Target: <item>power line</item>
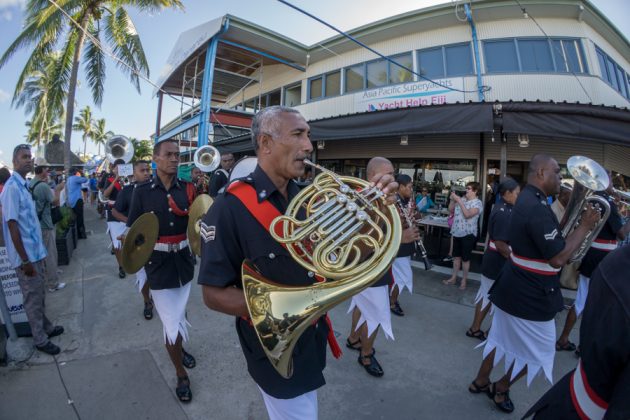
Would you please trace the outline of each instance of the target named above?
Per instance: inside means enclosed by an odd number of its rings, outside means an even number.
[[[440,86],[448,90],[466,93],[478,93],[479,91],[486,92],[492,89],[488,86],[481,86],[476,90],[463,90],[450,87],[436,81],[416,72],[405,66],[386,56],[338,28],[318,17],[294,5],[285,0],[278,0],[278,1],[311,18],[330,28],[353,42],[375,54],[390,63],[406,71],[438,86]]]

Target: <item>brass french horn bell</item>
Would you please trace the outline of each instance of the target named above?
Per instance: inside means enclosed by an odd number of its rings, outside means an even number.
[[[335,281],[326,281],[303,287],[281,285],[263,278],[247,260],[242,266],[242,279],[245,298],[250,316],[260,342],[270,362],[282,377],[289,378],[293,373],[292,357],[293,349],[304,330],[325,313],[338,304],[368,287],[388,270],[398,251],[402,232],[401,221],[395,205],[388,205],[382,192],[365,181],[357,178],[338,175],[305,159],[306,163],[322,171],[309,186],[305,187],[290,203],[285,214],[273,220],[270,231],[275,240],[285,245],[292,258],[303,267],[317,275]],[[305,213],[304,219],[297,219],[297,213],[303,209]]]
[[[189,210],[188,218],[189,217],[187,228],[187,236],[191,250],[195,255],[200,256],[201,247],[200,226],[201,220],[213,203],[213,199],[207,194],[200,194],[193,202]]]
[[[141,269],[149,260],[158,237],[159,227],[157,216],[152,213],[144,213],[135,221],[125,236],[121,252],[121,265],[125,272],[131,274],[135,273]]]

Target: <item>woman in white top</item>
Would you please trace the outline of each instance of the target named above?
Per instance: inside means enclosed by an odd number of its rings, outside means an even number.
[[[470,258],[475,245],[478,232],[478,221],[483,209],[483,205],[478,196],[480,185],[476,182],[469,182],[466,186],[466,192],[463,198],[452,192],[450,198],[449,211],[454,211],[454,217],[453,224],[451,228],[451,234],[453,238],[453,271],[452,275],[449,279],[444,281],[444,284],[451,285],[456,283],[458,273],[461,267],[463,271],[460,290],[465,290],[466,286],[468,273],[470,268]]]

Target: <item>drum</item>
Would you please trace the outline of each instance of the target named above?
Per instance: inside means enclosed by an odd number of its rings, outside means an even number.
[[[254,171],[257,165],[257,157],[247,156],[238,160],[232,169],[229,176],[228,184],[237,179],[246,177]]]

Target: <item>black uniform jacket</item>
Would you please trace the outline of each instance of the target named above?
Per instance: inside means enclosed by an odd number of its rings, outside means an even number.
[[[228,181],[228,177],[227,172],[223,169],[219,169],[214,172],[211,178],[209,189],[209,195],[214,198],[218,195],[220,189],[226,185]]]
[[[585,308],[580,329],[581,362],[588,385],[597,396],[608,404],[605,419],[630,419],[630,285],[629,281],[630,265],[630,244],[608,254],[593,273],[589,288],[588,303]],[[572,392],[569,386],[573,379],[573,370],[550,389],[529,411],[525,417],[535,414],[535,419],[580,419],[572,400]]]
[[[134,191],[136,184],[127,185],[118,193],[116,198],[114,207],[117,211],[125,216],[128,216],[129,211],[131,203],[132,195]]]
[[[245,259],[251,260],[262,275],[277,283],[296,286],[310,285],[316,281],[308,271],[295,262],[284,247],[274,240],[269,233],[253,216],[237,197],[228,192],[219,195],[203,219],[202,232],[201,260],[198,283],[202,285],[242,288],[241,265]],[[256,383],[268,394],[276,398],[286,399],[295,397],[316,389],[326,384],[322,373],[326,363],[326,348],[328,328],[322,317],[314,326],[306,329],[297,342],[293,355],[293,376],[286,380],[279,375],[268,360],[252,327],[247,320],[236,317],[236,328],[250,374]],[[241,180],[255,187],[259,202],[267,200],[284,215],[288,203],[259,165],[250,176]],[[291,180],[288,185],[288,196],[290,201],[299,191],[299,187]]]
[[[187,182],[177,178],[167,192],[165,188],[157,174],[152,180],[136,187],[133,193],[126,226],[131,227],[138,217],[145,213],[152,212],[157,216],[159,223],[158,241],[161,236],[185,235],[187,230],[188,216],[179,216],[170,210],[167,194],[171,194],[178,208],[184,211],[188,211],[189,205],[187,193]],[[149,260],[144,266],[151,289],[156,290],[178,288],[190,282],[194,274],[193,257],[189,247],[185,247],[177,252],[171,252],[153,251]]]
[[[490,293],[490,300],[503,311],[519,318],[535,321],[547,321],[553,319],[556,313],[564,309],[558,274],[541,274],[519,267],[511,257],[506,263]],[[520,194],[512,212],[509,231],[509,242],[513,253],[522,259],[535,260],[544,263],[560,252],[565,245],[557,220],[547,202],[545,194],[537,188],[528,184]]]
[[[615,241],[617,240],[617,234],[623,226],[622,220],[616,205],[609,195],[603,192],[597,192],[596,194],[607,199],[610,206],[610,214],[604,225],[598,235],[596,239]],[[593,272],[601,260],[602,260],[607,256],[610,251],[602,250],[591,246],[582,260],[579,269],[580,274],[590,278]]]
[[[510,221],[513,205],[503,202],[495,205],[490,215],[488,225],[488,232],[490,241],[500,241],[509,243],[509,231]],[[482,262],[482,274],[487,278],[493,280],[497,279],[507,259],[502,256],[498,250],[492,248],[489,244],[484,254]]]

